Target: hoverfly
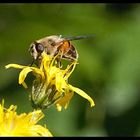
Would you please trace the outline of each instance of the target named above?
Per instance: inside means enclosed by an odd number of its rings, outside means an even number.
[[[78,57],[78,53],[76,48],[75,48],[71,42],[73,40],[75,40],[87,38],[92,36],[83,36],[69,37],[65,37],[54,35],[52,36],[48,36],[38,40],[31,43],[29,50],[34,60],[32,64],[31,65],[33,64],[35,60],[38,60],[39,64],[39,66],[42,59],[42,55],[40,55],[44,52],[49,55],[53,57],[55,57],[56,55],[57,59],[56,60],[59,68],[61,67],[62,69],[61,60],[62,59],[67,60],[67,62],[70,62],[77,61]],[[61,95],[56,98],[55,97],[56,92],[57,94],[56,86],[50,84],[50,87],[43,86],[46,85],[39,82],[41,81],[37,79],[37,80],[34,81],[32,91],[31,98],[32,104],[34,108],[47,108],[54,104],[56,101],[65,96],[63,95],[65,94],[59,94]],[[68,73],[73,69],[74,65],[72,65],[67,71]],[[60,57],[59,55],[60,53]]]
[[[53,56],[57,55],[59,53],[61,54],[61,58],[59,58],[60,60],[63,59],[67,60],[71,62],[78,59],[78,53],[76,49],[71,43],[70,41],[75,40],[83,39],[88,38],[94,36],[92,35],[82,36],[66,37],[62,37],[61,35],[57,36],[58,35],[51,35],[53,36],[48,36],[38,40],[31,43],[29,50],[31,55],[34,59],[31,65],[33,64],[35,60],[41,60],[41,54],[44,50],[48,55]]]

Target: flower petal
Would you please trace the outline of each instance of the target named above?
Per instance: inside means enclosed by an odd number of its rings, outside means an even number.
[[[22,84],[24,88],[28,88],[27,84],[24,82],[22,82]]]
[[[28,73],[32,71],[37,74],[40,75],[41,75],[42,78],[44,78],[44,74],[40,69],[33,67],[27,67],[25,68],[20,72],[19,77],[19,84],[23,84],[22,83],[25,85],[24,83],[23,83]]]
[[[37,124],[39,120],[43,118],[44,116],[43,112],[40,110],[36,110],[32,112],[27,113],[29,114],[23,113],[19,115],[17,114],[16,109],[17,107],[13,105],[11,105],[8,109],[4,107],[3,103],[2,106],[0,103],[0,136],[27,136],[43,136],[48,137],[52,136],[51,132],[46,128],[46,124],[45,127],[41,126],[42,125]]]
[[[77,66],[77,61],[74,61],[70,66],[69,64],[65,70],[64,71],[65,78],[64,76],[65,80],[68,79],[68,78],[72,73],[74,71],[76,64]]]
[[[63,105],[66,110],[68,106],[70,101],[74,94],[74,92],[69,90],[69,89],[66,91],[65,92],[64,98],[63,96],[60,100],[59,99],[56,103],[56,107],[58,111],[61,111],[62,107],[63,107]]]
[[[33,70],[29,67],[24,68],[20,73],[19,76],[19,84],[22,84],[24,81],[28,73],[32,71]]]
[[[44,52],[43,51],[42,56],[43,58],[40,66],[40,70],[43,70],[44,67],[46,71],[49,67],[50,63],[52,59],[51,57]]]
[[[12,67],[13,68],[22,69],[26,67],[28,66],[26,66],[15,64],[9,64],[4,67],[7,69]]]
[[[30,136],[42,136],[49,137],[53,137],[53,136],[50,131],[46,128],[41,126],[42,125],[36,125],[30,128],[32,130],[32,134],[33,133],[35,134]]]
[[[31,69],[32,69],[33,72],[39,75],[44,79],[45,78],[44,75],[44,71],[43,71],[38,68],[32,67],[28,67]]]
[[[60,72],[56,74],[55,81],[56,88],[59,92],[63,92],[64,90],[62,89],[65,89],[66,85],[67,85],[65,79],[63,77],[62,73]]]
[[[91,97],[88,95],[83,91],[82,90],[71,85],[69,85],[69,88],[74,91],[81,96],[86,99],[90,102],[91,107],[93,107],[95,104]]]

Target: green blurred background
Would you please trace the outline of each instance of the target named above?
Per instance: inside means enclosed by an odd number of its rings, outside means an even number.
[[[93,39],[89,39],[74,41],[73,42],[79,53],[79,63],[70,78],[69,83],[80,88],[90,95],[94,100],[96,105],[92,109],[88,101],[76,94],[75,94],[71,101],[67,110],[62,110],[62,112],[56,112],[55,106],[43,111],[46,115],[39,123],[43,125],[45,123],[54,136],[140,136],[140,56],[140,4],[105,4],[107,3],[97,4],[92,3],[90,4],[49,4],[45,4],[0,4],[0,84],[0,100],[5,99],[5,106],[7,107],[11,104],[18,105],[17,111],[18,113],[27,112],[33,110],[28,99],[29,94],[31,90],[31,85],[27,90],[18,84],[18,75],[20,71],[15,69],[10,69],[6,70],[4,66],[10,63],[14,63],[26,65],[31,63],[32,59],[28,51],[29,46],[32,41],[42,38],[46,36],[55,35],[73,36],[82,35],[93,34],[97,35]],[[27,83],[31,81],[31,75],[26,78]]]

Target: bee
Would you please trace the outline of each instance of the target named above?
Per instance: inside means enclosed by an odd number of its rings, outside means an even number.
[[[62,37],[61,35],[57,36],[59,35],[51,35],[53,36],[48,36],[38,40],[31,43],[29,50],[30,53],[33,58],[34,59],[31,65],[34,63],[34,60],[41,60],[42,58],[41,59],[41,54],[44,50],[45,52],[45,53],[51,56],[56,56],[59,52],[61,55],[60,57],[59,60],[64,59],[68,61],[72,62],[78,59],[78,54],[77,50],[71,42],[73,40],[77,40],[87,38],[93,36],[93,35],[82,36],[68,37]]]

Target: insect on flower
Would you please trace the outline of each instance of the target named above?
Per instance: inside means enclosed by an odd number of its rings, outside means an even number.
[[[59,63],[61,59],[63,59],[67,60],[71,62],[77,60],[78,58],[78,53],[76,49],[71,43],[70,41],[75,40],[83,39],[95,36],[93,35],[78,36],[72,37],[63,37],[60,35],[61,36],[53,35],[52,36],[48,36],[33,42],[34,43],[31,43],[29,50],[31,54],[31,55],[34,59],[31,65],[33,64],[35,60],[39,60],[40,61],[42,60],[41,55],[41,54],[44,50],[46,54],[52,56],[56,56],[59,52],[60,54],[59,58],[57,58],[57,60]]]
[[[49,36],[39,40],[33,42],[30,47],[30,52],[34,59],[34,60],[38,60],[39,64],[39,66],[31,66],[34,62],[29,66],[25,66],[16,64],[12,64],[6,65],[6,69],[11,67],[19,69],[23,69],[22,70],[19,75],[19,84],[21,84],[26,88],[28,87],[27,86],[25,82],[25,78],[26,78],[28,73],[31,72],[34,74],[35,78],[32,85],[32,91],[29,97],[30,100],[33,108],[36,109],[43,109],[48,108],[54,104],[55,104],[58,111],[61,111],[62,107],[67,108],[70,101],[74,94],[74,92],[78,94],[89,101],[92,108],[94,106],[94,102],[90,96],[80,89],[69,84],[68,80],[70,76],[74,70],[78,60],[78,54],[76,48],[72,45],[70,41],[75,40],[91,37],[92,37],[91,34],[90,36],[86,36],[68,37],[69,38],[58,36]],[[62,69],[61,60],[64,59],[70,62],[71,63],[66,66],[67,67]]]
[[[48,108],[54,104],[55,104],[58,111],[62,111],[61,110],[63,106],[66,110],[67,108],[69,103],[74,94],[74,92],[78,94],[89,101],[92,108],[94,106],[94,102],[90,96],[80,89],[69,84],[68,79],[74,70],[77,63],[77,61],[73,61],[70,65],[68,65],[66,69],[62,69],[58,67],[57,68],[55,63],[54,63],[57,56],[53,57],[51,57],[44,52],[40,55],[42,55],[42,59],[41,64],[39,68],[35,66],[26,66],[15,64],[9,64],[4,67],[9,68],[11,68],[10,67],[18,69],[22,69],[22,70],[19,75],[19,84],[22,84],[26,89],[27,87],[27,86],[25,82],[25,78],[26,78],[28,73],[31,72],[34,74],[35,78],[34,82],[33,80],[32,90],[31,94],[29,96],[32,106],[35,109],[43,109]]]

